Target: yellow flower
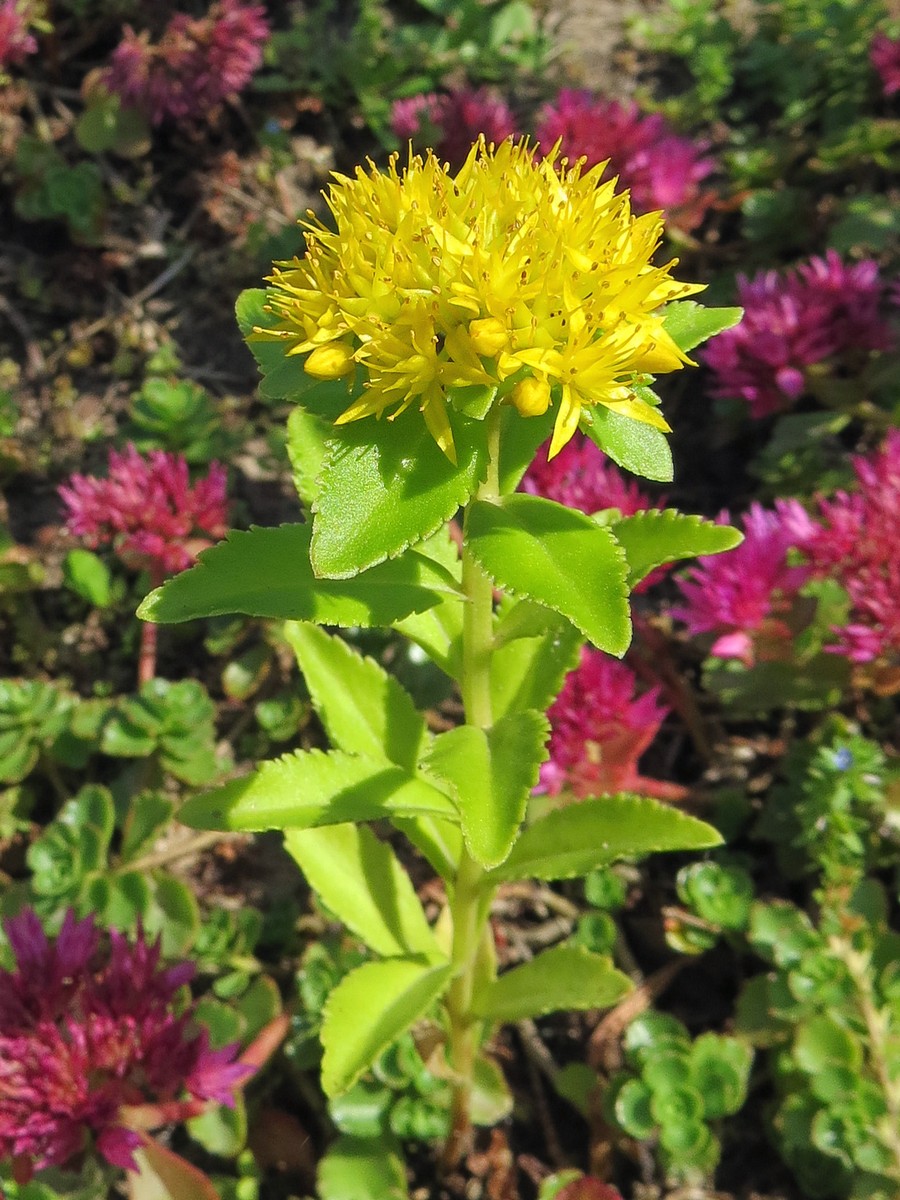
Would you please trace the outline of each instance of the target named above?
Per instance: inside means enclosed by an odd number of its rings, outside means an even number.
[[[539,161],[525,142],[486,146],[482,138],[455,176],[429,151],[399,171],[395,155],[386,170],[358,168],[354,178],[337,175],[326,197],[336,228],[330,229],[314,219],[306,223],[307,257],[274,265],[267,302],[276,319],[273,330],[255,330],[256,336],[282,339],[287,355],[307,354],[306,369],[318,378],[349,372],[354,362],[363,367],[364,391],[338,418],[338,424],[387,413],[388,419],[416,404],[437,444],[455,462],[451,417],[454,388],[476,383],[497,388],[497,403],[509,400],[523,416],[536,415],[552,404],[556,412],[551,457],[571,438],[585,410],[597,404],[667,430],[657,410],[634,395],[636,376],[677,369],[689,361],[664,330],[660,310],[667,303],[702,289],[671,278],[676,259],[660,267],[650,263],[663,233],[659,214],[633,217],[627,195],[616,195],[614,182],[600,183],[605,163],[585,172],[551,156]]]

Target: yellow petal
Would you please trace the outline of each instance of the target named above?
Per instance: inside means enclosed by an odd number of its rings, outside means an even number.
[[[577,429],[581,412],[581,406],[568,385],[563,385],[560,407],[555,423],[548,455],[548,461],[555,457],[573,436]]]
[[[332,380],[348,375],[354,368],[353,348],[342,342],[333,342],[318,347],[311,352],[304,363],[304,371],[315,379]]]
[[[547,380],[535,377],[531,377],[522,380],[516,384],[510,395],[511,402],[522,415],[528,417],[542,415],[550,405],[551,388]]]
[[[670,432],[671,428],[658,409],[634,397],[622,400],[604,399],[600,401],[604,406],[619,414],[654,427],[664,432]]]
[[[422,407],[423,416],[429,432],[450,462],[457,466],[457,459],[452,430],[443,399],[439,392],[434,392]]]
[[[468,328],[471,341],[477,353],[486,357],[494,357],[508,345],[508,334],[507,330],[501,321],[495,318],[483,318],[471,321]]]

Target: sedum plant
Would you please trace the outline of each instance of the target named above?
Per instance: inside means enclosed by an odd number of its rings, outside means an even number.
[[[603,522],[548,499],[515,491],[545,439],[552,458],[580,428],[622,467],[654,479],[671,479],[672,464],[651,373],[680,369],[693,345],[737,319],[737,310],[705,310],[686,298],[699,288],[673,279],[674,263],[652,264],[663,231],[659,214],[635,217],[614,184],[550,156],[539,162],[526,144],[478,142],[455,175],[431,154],[335,177],[327,196],[333,223],[307,222],[307,256],[275,266],[267,288],[242,295],[237,316],[263,372],[262,395],[292,400],[287,443],[308,522],[233,533],[188,571],[151,593],[139,610],[142,618],[164,623],[235,611],[281,619],[332,747],[291,753],[186,803],[178,815],[201,829],[284,830],[287,846],[321,900],[372,953],[330,992],[321,1023],[323,1087],[331,1099],[345,1094],[408,1029],[427,1019],[450,1085],[448,1163],[469,1143],[480,1089],[503,1090],[489,1041],[499,1024],[567,1009],[591,1009],[617,1002],[632,986],[607,957],[578,945],[559,945],[500,975],[489,919],[493,896],[507,880],[578,878],[623,856],[714,845],[720,837],[710,826],[645,797],[590,797],[528,822],[528,801],[548,752],[547,709],[586,641],[612,656],[624,655],[631,636],[628,591],[662,562],[735,546],[736,531],[666,509]],[[410,639],[457,685],[465,721],[437,735],[396,678],[323,627],[389,626]],[[432,928],[397,853],[372,830],[376,821],[400,831],[445,883],[446,908]]]
[[[627,1067],[613,1076],[606,1099],[607,1115],[612,1125],[624,1133],[641,1140],[658,1139],[662,1164],[667,1181],[701,1183],[710,1180],[722,1149],[713,1127],[722,1118],[735,1114],[746,1101],[749,1074],[753,1056],[750,1046],[737,1038],[708,1032],[692,1040],[686,1027],[670,1014],[651,1012],[634,1019],[624,1035]]]

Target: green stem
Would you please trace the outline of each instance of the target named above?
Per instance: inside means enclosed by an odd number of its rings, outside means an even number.
[[[873,988],[871,955],[856,951],[848,940],[837,938],[831,940],[831,948],[845,961],[857,989],[857,997],[868,1035],[869,1060],[883,1095],[889,1115],[874,1132],[895,1160],[888,1176],[895,1181],[900,1181],[900,1084],[892,1077],[888,1064],[892,1056],[889,1014],[879,1009]]]
[[[452,961],[455,971],[446,999],[449,1028],[449,1061],[454,1074],[451,1130],[444,1156],[447,1166],[455,1165],[466,1151],[471,1139],[471,1099],[474,1067],[478,1045],[479,1023],[471,1011],[479,953],[489,910],[492,891],[484,886],[482,866],[463,848],[453,891],[449,903],[453,924]],[[462,584],[465,602],[463,631],[461,687],[466,723],[487,730],[493,723],[491,692],[491,662],[493,651],[493,584],[464,542],[462,552]],[[488,417],[489,466],[487,476],[475,497],[480,500],[497,500],[499,493],[498,470],[500,415],[496,408]]]

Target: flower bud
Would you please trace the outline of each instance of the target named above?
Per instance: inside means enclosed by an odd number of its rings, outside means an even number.
[[[318,347],[311,352],[304,363],[304,371],[316,379],[325,380],[337,379],[347,374],[354,368],[353,349],[344,342],[331,342]]]
[[[548,409],[550,402],[550,386],[547,380],[530,376],[516,384],[512,391],[510,398],[512,403],[523,416],[537,416],[543,414]]]
[[[471,321],[468,328],[471,341],[477,353],[486,357],[495,357],[502,349],[506,348],[508,341],[508,333],[500,319],[488,317]]]

